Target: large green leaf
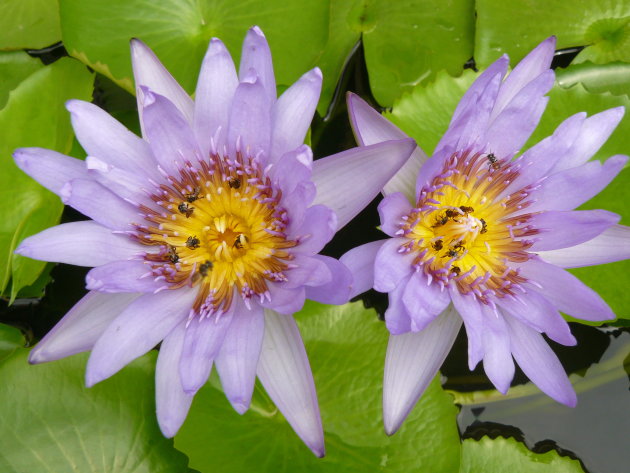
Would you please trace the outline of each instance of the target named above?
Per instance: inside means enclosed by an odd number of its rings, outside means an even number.
[[[158,428],[155,413],[153,378],[155,359],[154,353],[137,360],[111,378],[90,389],[84,387],[84,369],[87,355],[79,355],[47,364],[31,366],[27,363],[28,350],[21,350],[0,363],[0,377],[3,387],[0,391],[0,436],[2,443],[0,454],[0,471],[10,473],[57,472],[106,473],[184,473],[189,471],[186,457],[173,448],[173,441],[163,437]]]
[[[492,473],[507,472],[530,473],[584,473],[579,461],[566,457],[561,457],[554,451],[550,451],[543,454],[537,454],[529,451],[525,445],[512,438],[505,438],[499,437],[493,440],[484,437],[479,441],[468,439],[463,442],[460,473]]]
[[[3,0],[0,4],[0,50],[33,49],[43,48],[61,40],[61,34],[59,20],[58,4],[57,0]]]
[[[2,79],[0,82],[0,110],[6,105],[10,92],[18,86],[23,80],[34,72],[43,67],[43,64],[37,59],[30,56],[21,50],[14,52],[0,52],[0,76]]]
[[[327,456],[318,460],[300,441],[282,416],[266,397],[257,390],[252,408],[242,418],[234,412],[220,391],[208,385],[197,395],[185,424],[175,439],[177,447],[189,456],[193,467],[203,471],[239,472],[243,471],[270,472],[286,472],[309,471],[317,472],[426,471],[443,472],[458,471],[460,444],[455,421],[457,411],[450,396],[444,393],[436,379],[395,436],[387,437],[383,431],[381,416],[382,373],[388,333],[373,311],[364,309],[359,302],[339,307],[329,307],[309,302],[303,311],[296,315],[306,346],[314,373],[325,432]]]
[[[542,40],[551,35],[558,36],[558,49],[579,46],[587,46],[577,57],[575,61],[580,62],[589,60],[596,63],[604,63],[614,61],[630,62],[630,2],[602,1],[581,2],[577,5],[571,2],[561,1],[529,0],[513,0],[508,2],[500,0],[478,0],[476,4],[477,18],[477,27],[475,37],[475,59],[479,65],[486,66],[504,52],[509,54],[514,65]]]
[[[295,2],[284,0],[252,0],[235,2],[230,0],[170,0],[159,2],[148,0],[98,0],[87,2],[80,0],[60,0],[61,21],[64,44],[71,55],[81,60],[97,71],[107,76],[128,90],[134,92],[129,51],[129,40],[135,36],[146,42],[189,93],[194,91],[201,61],[211,38],[218,37],[225,43],[238,64],[243,39],[249,26],[259,25],[267,36],[274,58],[275,75],[278,85],[289,85],[314,66],[326,43],[328,32],[328,2]]]
[[[630,63],[617,62],[600,65],[589,62],[584,63],[571,65],[565,69],[556,69],[556,77],[559,84],[567,89],[580,81],[588,92],[598,93],[610,92],[614,95],[625,95],[630,96]]]
[[[66,153],[71,149],[73,136],[68,113],[64,107],[64,102],[71,98],[89,100],[91,96],[93,76],[79,61],[66,58],[39,70],[28,77],[13,91],[6,106],[0,113],[0,128],[3,132],[3,138],[0,142],[0,213],[0,268],[0,290],[4,291],[12,276],[11,298],[15,296],[20,289],[33,283],[44,268],[45,263],[28,259],[13,254],[13,250],[22,239],[57,223],[63,206],[57,197],[42,187],[17,168],[11,156],[13,150],[19,147],[38,146]]]
[[[438,70],[445,69],[452,75],[461,75],[465,62],[472,57],[472,52],[474,33],[474,2],[469,0],[453,0],[442,2],[427,0],[387,1],[374,1],[364,0],[356,4],[353,21],[362,30],[371,89],[378,102],[383,106],[391,106],[394,101],[404,90],[410,90],[414,85],[433,79]]]

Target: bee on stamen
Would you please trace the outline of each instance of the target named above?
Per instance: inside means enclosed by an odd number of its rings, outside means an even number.
[[[213,268],[213,264],[211,261],[207,260],[199,266],[199,272],[201,276],[206,277],[208,274]]]
[[[170,262],[174,264],[178,262],[179,260],[179,256],[177,253],[176,247],[172,245],[168,245],[168,248],[167,257]]]
[[[438,227],[444,225],[448,222],[449,218],[445,215],[443,216],[438,218],[436,222],[432,227],[433,228]]]
[[[450,272],[454,273],[457,277],[461,272],[461,270],[460,268],[456,266],[452,266]]]
[[[186,197],[187,202],[191,203],[203,197],[203,195],[200,195],[201,188],[198,186],[196,186],[191,193],[185,194],[185,199]]]
[[[432,243],[432,248],[436,251],[440,251],[443,247],[443,243],[441,239],[439,239]]]
[[[192,249],[196,249],[200,247],[200,240],[195,236],[189,236],[185,244],[187,248]]]
[[[230,188],[237,189],[239,189],[241,185],[241,180],[238,178],[233,177],[228,180],[228,184]]]
[[[482,234],[487,232],[487,225],[484,219],[481,218],[480,221],[482,223],[482,227],[480,231]]]
[[[501,166],[496,157],[493,153],[487,154],[487,158],[489,163],[489,169],[498,170],[499,170]]]
[[[465,214],[474,212],[474,208],[467,206],[461,206],[459,207]]]
[[[459,252],[454,248],[449,250],[448,250],[446,254],[442,257],[444,258],[448,257],[452,258],[457,257],[459,256]]]
[[[247,241],[247,237],[243,234],[238,234],[234,242],[233,247],[237,249],[243,249],[243,245],[248,242]]]
[[[190,206],[185,202],[183,202],[178,205],[178,211],[186,216],[186,218],[189,218],[192,214],[194,210],[194,207]]]
[[[452,209],[448,209],[447,211],[446,209],[445,215],[447,218],[451,218],[453,219],[456,217],[460,216],[460,213],[457,211]]]

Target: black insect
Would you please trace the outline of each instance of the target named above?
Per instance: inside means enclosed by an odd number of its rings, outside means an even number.
[[[243,249],[243,245],[247,242],[247,237],[243,234],[238,234],[235,239],[233,246],[235,248],[239,249]]]
[[[185,199],[186,197],[187,202],[191,203],[203,197],[200,193],[201,189],[199,186],[196,186],[191,193],[185,194]],[[181,208],[181,203],[180,206]]]
[[[443,258],[449,257],[451,258],[459,256],[459,252],[454,248],[447,251],[446,255],[443,256]]]
[[[432,248],[436,251],[440,251],[443,247],[443,241],[440,239],[439,239],[434,242],[433,241]]]
[[[235,189],[239,189],[241,185],[241,180],[238,178],[232,177],[234,178],[230,178],[228,182],[229,187]]]
[[[482,234],[487,232],[487,225],[484,219],[482,217],[480,220],[481,224],[482,222],[482,227],[480,231]]]
[[[455,210],[449,209],[447,211],[446,209],[445,216],[448,218],[454,218],[459,216],[461,214]]]
[[[186,242],[185,243],[186,247],[191,249],[195,249],[200,247],[200,240],[195,236],[189,236]]]
[[[465,213],[470,213],[474,212],[474,208],[467,206],[460,206],[459,208]]]
[[[211,261],[207,260],[199,266],[199,272],[201,276],[206,277],[208,274],[213,268],[213,264]]]
[[[440,217],[436,220],[436,223],[432,226],[433,228],[438,227],[444,225],[448,222],[449,218],[449,217],[445,215]]]
[[[194,208],[195,207],[189,206],[187,202],[183,202],[178,205],[178,209],[180,213],[185,215],[187,219],[188,218],[193,214]]]
[[[491,153],[487,155],[487,157],[489,164],[489,168],[496,170],[500,169],[500,164],[497,159],[495,155]]]
[[[460,268],[456,266],[452,266],[450,271],[456,275],[456,276],[460,274],[461,273],[461,269]]]
[[[168,248],[167,257],[170,262],[174,264],[178,262],[179,261],[179,257],[177,253],[176,247],[172,245],[168,245]]]

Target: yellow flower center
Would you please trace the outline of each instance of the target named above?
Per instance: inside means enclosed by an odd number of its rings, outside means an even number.
[[[140,206],[146,217],[147,225],[138,225],[139,241],[145,245],[160,245],[160,253],[144,257],[151,266],[153,276],[164,279],[169,289],[175,289],[186,285],[199,286],[199,292],[193,309],[194,313],[202,316],[228,311],[236,290],[247,304],[249,298],[256,295],[262,298],[269,296],[267,281],[286,281],[285,271],[289,269],[292,256],[287,250],[298,243],[288,239],[284,231],[288,222],[286,212],[279,204],[281,192],[274,187],[257,159],[244,156],[239,153],[234,161],[213,153],[208,160],[194,165],[189,162],[181,169],[178,177],[167,176],[168,184],[162,184],[152,195],[154,207]]]
[[[426,272],[430,280],[446,286],[454,284],[464,294],[472,292],[483,302],[487,303],[489,296],[503,297],[512,293],[525,279],[508,266],[508,262],[522,262],[529,259],[528,249],[533,243],[520,238],[536,234],[536,230],[526,224],[531,214],[511,217],[514,212],[527,206],[527,192],[524,188],[510,195],[504,195],[507,187],[518,175],[516,168],[509,162],[503,162],[492,154],[474,154],[465,153],[453,155],[447,160],[441,173],[420,191],[417,207],[404,217],[398,234],[409,240],[400,247],[400,253],[415,253],[413,264],[417,270]]]

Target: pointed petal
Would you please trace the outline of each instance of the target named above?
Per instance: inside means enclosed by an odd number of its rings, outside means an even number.
[[[142,103],[143,113],[144,135],[149,143],[159,165],[168,174],[172,176],[179,176],[178,164],[183,167],[186,160],[194,162],[201,156],[191,125],[175,106],[166,98],[143,87],[142,91],[143,99]]]
[[[510,332],[511,346],[512,353],[516,361],[525,374],[544,392],[557,401],[573,408],[577,403],[577,397],[565,372],[557,357],[539,333],[507,314],[505,318]]]
[[[239,78],[241,82],[249,75],[252,68],[255,71],[265,89],[269,104],[275,102],[276,98],[276,85],[270,49],[264,34],[257,25],[249,29],[243,43],[239,72]]]
[[[260,302],[261,306],[271,310],[273,310],[282,314],[290,315],[301,310],[305,302],[306,296],[306,290],[304,286],[293,289],[287,288],[280,284],[271,283],[268,286],[270,300],[266,299]]]
[[[378,211],[381,224],[381,230],[388,235],[392,237],[398,236],[396,234],[400,229],[400,225],[402,222],[402,217],[408,214],[413,208],[406,196],[404,194],[397,192],[386,196],[378,206]]]
[[[524,294],[515,296],[514,298],[505,297],[497,300],[498,305],[502,308],[504,313],[508,313],[523,323],[531,327],[539,332],[544,332],[553,340],[564,345],[571,346],[577,344],[576,340],[572,334],[568,325],[551,302],[534,290],[529,290]]]
[[[13,156],[16,163],[19,168],[47,189],[58,195],[65,183],[73,179],[89,179],[86,167],[83,161],[70,157],[54,151],[41,148],[21,148],[14,151]]]
[[[265,90],[260,79],[254,76],[239,84],[235,93],[230,112],[228,131],[228,148],[232,156],[239,151],[246,151],[251,156],[255,156],[261,151],[269,157],[271,130],[271,105],[267,98]]]
[[[603,210],[586,210],[584,211],[553,211],[543,212],[532,216],[528,223],[541,231],[539,239],[532,244],[531,251],[546,250],[551,250],[573,246],[592,239],[619,221],[620,217],[614,213]]]
[[[224,44],[218,38],[213,38],[210,42],[207,52],[203,60],[195,94],[195,106],[193,127],[202,155],[207,156],[210,149],[210,140],[220,126],[222,132],[218,135],[219,141],[214,144],[217,150],[222,150],[224,145],[227,134],[230,108],[234,94],[238,85],[238,79],[233,61]]]
[[[365,207],[380,191],[385,183],[393,176],[409,157],[415,148],[414,140],[408,139],[397,141],[391,141],[349,150],[315,161],[313,165],[313,179],[317,188],[317,195],[314,202],[326,205],[334,210],[337,215],[340,229]],[[362,184],[358,186],[353,184],[358,182]]]
[[[553,168],[553,172],[557,172],[566,169],[582,165],[594,155],[608,139],[623,117],[625,112],[625,107],[617,107],[599,113],[592,116],[585,120],[579,133],[569,152],[563,155]]]
[[[279,314],[266,309],[265,314],[265,334],[257,370],[257,374],[266,391],[298,435],[317,457],[323,457],[325,453],[323,431],[314,383],[307,355],[297,326],[292,317]]]
[[[326,264],[332,277],[327,283],[319,286],[306,286],[306,298],[325,304],[333,304],[338,305],[348,302],[352,285],[352,276],[349,270],[336,259],[322,255],[314,255],[313,257]]]
[[[464,323],[468,342],[468,365],[470,370],[473,371],[479,362],[483,359],[484,353],[483,339],[484,329],[482,304],[471,294],[465,295],[461,294],[457,288],[451,288],[449,292],[455,308],[462,318]]]
[[[130,362],[149,351],[161,341],[188,315],[198,291],[196,289],[180,288],[180,289],[163,291],[157,294],[146,294],[132,302],[108,327],[95,344],[87,364],[86,377],[86,385],[89,387],[113,375]]]
[[[542,182],[538,188],[531,194],[536,200],[531,206],[527,207],[527,212],[533,212],[545,210],[572,210],[596,195],[608,185],[617,175],[621,171],[628,160],[627,156],[617,155],[610,158],[603,164],[598,161],[591,161],[583,165],[553,174]]]
[[[510,349],[510,336],[502,314],[497,310],[484,305],[482,308],[484,315],[483,319],[484,325],[484,329],[482,333],[482,340],[484,351],[483,363],[484,369],[489,379],[502,394],[506,394],[509,388],[515,372],[515,368]]]
[[[192,99],[161,63],[153,51],[141,41],[137,39],[131,39],[131,57],[134,76],[137,90],[141,87],[145,87],[150,89],[154,92],[163,96],[173,103],[186,119],[189,124],[193,123],[194,105]],[[143,120],[142,93],[138,93],[138,107],[140,115],[140,123],[143,124]]]
[[[412,332],[401,335],[390,335],[385,364],[383,387],[383,417],[386,433],[391,436],[398,430],[400,426],[438,371],[454,342],[462,322],[454,308],[450,307],[424,330],[420,332]]]
[[[305,74],[280,96],[272,108],[271,116],[272,124],[272,132],[270,162],[276,162],[283,154],[296,148],[304,143],[304,139],[309,128],[320,96],[322,81],[322,74],[319,68],[315,68]]]
[[[320,286],[331,281],[333,276],[328,266],[321,260],[315,257],[297,254],[291,262],[295,267],[290,269],[286,274],[288,279],[282,286],[290,289],[302,286]]]
[[[241,303],[227,332],[215,361],[223,389],[232,406],[239,414],[243,414],[249,407],[254,387],[256,372],[265,330],[265,321],[262,308],[255,303],[249,311]]]
[[[414,272],[411,277],[403,293],[403,302],[411,319],[411,330],[415,332],[423,330],[430,323],[441,313],[445,310],[450,301],[449,293],[445,288],[432,283],[423,272]]]
[[[187,395],[182,388],[178,368],[184,343],[185,322],[182,322],[166,336],[160,347],[156,368],[156,407],[158,423],[165,437],[170,438],[175,435],[183,423],[186,417],[193,399],[192,395]]]
[[[356,247],[346,253],[340,258],[340,262],[349,269],[353,277],[352,289],[350,295],[351,299],[367,291],[373,287],[374,283],[374,267],[376,255],[386,240],[379,240]]]
[[[160,210],[159,206],[153,205],[153,202],[147,199],[147,189],[153,187],[147,178],[146,175],[115,167],[97,158],[88,155],[85,161],[85,165],[88,171],[88,177],[95,180],[105,188],[111,191],[121,198],[134,205],[138,206],[141,202],[145,205],[152,207],[156,210]]]
[[[603,264],[622,260],[630,258],[630,227],[621,225],[614,225],[602,233],[591,240],[572,247],[549,251],[542,251],[538,252],[539,256],[547,262],[563,268],[571,268]]]
[[[120,260],[125,260],[145,252],[145,247],[133,241],[126,235],[113,234],[111,230],[93,221],[80,221],[57,225],[25,239],[15,252],[23,256],[44,261],[56,262],[82,266],[93,267]]]
[[[347,96],[348,111],[352,127],[356,140],[361,146],[365,146],[391,140],[402,140],[408,136],[357,95],[349,92]],[[417,146],[410,158],[394,176],[387,183],[383,189],[385,195],[401,191],[410,201],[415,201],[415,183],[420,167],[429,157]]]
[[[29,362],[33,364],[57,360],[78,353],[90,350],[111,322],[132,302],[139,297],[139,294],[104,294],[91,291],[78,302],[73,307],[31,351],[29,355]]]
[[[533,281],[536,286],[535,290],[541,294],[559,310],[573,317],[593,321],[602,321],[615,319],[615,315],[610,308],[597,293],[584,284],[574,276],[566,271],[556,266],[535,260],[531,260],[520,266],[522,276]]]
[[[131,224],[141,221],[137,208],[122,199],[95,181],[82,179],[75,179],[66,183],[60,191],[60,195],[64,204],[68,205],[92,219],[98,223],[113,230],[132,230]]]
[[[205,384],[210,374],[213,362],[220,349],[226,334],[233,320],[234,303],[227,312],[218,317],[214,316],[200,320],[196,317],[186,324],[186,330],[183,348],[178,370],[184,392],[192,396]]]
[[[98,158],[113,166],[143,175],[156,176],[156,162],[148,143],[133,133],[98,106],[87,102],[76,100],[71,100],[66,103],[66,107],[71,114],[72,124],[77,138],[87,154]]]
[[[291,151],[286,153],[271,167],[270,172],[272,179],[282,191],[284,197],[292,193],[296,188],[298,184],[311,179],[313,158],[312,151],[307,145],[302,145]]]
[[[139,293],[154,292],[162,288],[169,287],[161,280],[156,281],[152,273],[150,265],[141,260],[128,260],[111,262],[94,268],[87,273],[86,278],[86,289],[107,293],[117,293],[124,292]]]

